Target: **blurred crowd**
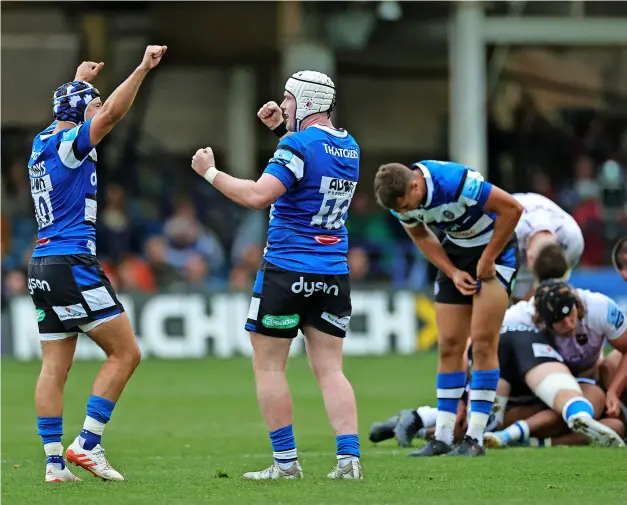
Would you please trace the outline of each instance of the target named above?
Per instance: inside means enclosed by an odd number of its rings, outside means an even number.
[[[262,257],[269,213],[243,209],[230,202],[187,170],[188,161],[171,158],[168,163],[138,165],[136,169],[100,168],[97,239],[99,259],[116,289],[122,292],[154,293],[160,291],[237,291],[250,289]],[[532,191],[548,196],[573,215],[583,230],[586,246],[579,268],[599,267],[610,263],[611,244],[618,236],[627,234],[627,121],[591,113],[575,115],[558,127],[548,121],[529,103],[522,102],[513,127],[507,130],[490,121],[488,134],[490,181],[512,192]],[[362,178],[349,213],[348,227],[350,240],[349,263],[354,284],[386,282],[395,288],[422,289],[433,274],[424,259],[413,247],[395,219],[375,206],[370,181],[376,169],[364,156],[362,160]],[[27,293],[26,270],[37,232],[26,165],[34,132],[3,132],[2,167],[2,293],[3,306],[11,297]]]

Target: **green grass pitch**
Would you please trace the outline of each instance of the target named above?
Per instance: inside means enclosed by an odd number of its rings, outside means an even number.
[[[411,459],[391,441],[375,446],[366,439],[371,422],[381,420],[404,407],[434,403],[435,353],[404,357],[346,358],[346,373],[354,385],[358,400],[364,482],[328,481],[326,475],[335,464],[335,443],[315,381],[304,358],[291,359],[288,372],[294,403],[296,440],[305,476],[304,481],[248,482],[241,479],[242,472],[262,469],[271,463],[271,453],[266,431],[257,407],[251,366],[248,359],[181,361],[147,360],[141,364],[118,405],[102,440],[111,462],[128,480],[120,483],[98,481],[81,469],[74,469],[83,482],[63,485],[43,483],[45,460],[36,429],[33,395],[39,364],[2,360],[2,505],[29,505],[61,503],[65,505],[206,504],[371,504],[506,505],[536,503],[555,505],[627,504],[627,450],[592,448],[561,448],[492,450],[485,458],[469,459],[447,458]],[[84,407],[98,363],[77,362],[71,372],[66,390],[64,446],[68,445],[82,427]]]

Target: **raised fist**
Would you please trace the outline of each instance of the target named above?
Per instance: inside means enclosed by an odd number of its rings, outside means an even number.
[[[199,149],[194,155],[192,159],[191,166],[200,176],[204,176],[207,171],[210,167],[215,167],[215,163],[213,151],[211,147],[207,147],[203,149]]]
[[[275,101],[268,102],[259,109],[257,115],[266,126],[272,130],[279,126],[283,121],[283,114],[282,110]]]
[[[146,70],[149,70],[157,66],[160,62],[162,57],[165,53],[167,49],[167,46],[151,45],[146,48],[144,56],[140,67]]]
[[[89,61],[84,61],[77,68],[74,80],[77,81],[91,82],[98,74],[104,66],[104,62],[97,63]]]

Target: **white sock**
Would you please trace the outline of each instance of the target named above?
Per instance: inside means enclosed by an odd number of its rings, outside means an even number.
[[[352,455],[337,455],[337,456],[338,463],[341,469],[353,461],[359,461],[359,457]]]
[[[499,426],[503,427],[502,426],[504,422],[504,417],[509,396],[504,396],[496,395],[494,403],[494,408],[493,413],[494,411],[495,418]]]
[[[45,444],[44,445],[44,449],[46,456],[62,456],[63,454],[63,445],[59,442],[53,442]]]
[[[475,412],[471,411],[468,422],[468,426],[466,434],[469,437],[478,441],[479,445],[483,445],[483,441],[485,429],[489,418],[489,414],[479,412]]]
[[[435,439],[443,442],[449,445],[454,441],[454,430],[456,418],[456,413],[454,413],[443,411],[437,411],[435,437]]]
[[[83,429],[100,436],[103,434],[106,424],[100,422],[90,416],[86,416],[83,427]]]
[[[517,442],[522,440],[523,442],[528,440],[530,436],[530,430],[528,424],[524,421],[518,421],[504,430],[509,436],[509,440],[507,441]]]
[[[286,471],[290,469],[293,465],[296,462],[294,461],[290,461],[288,462],[277,462],[279,467],[282,471]]]
[[[427,429],[435,426],[438,412],[436,408],[428,406],[422,406],[417,409],[416,412],[421,419],[423,423],[423,427]]]

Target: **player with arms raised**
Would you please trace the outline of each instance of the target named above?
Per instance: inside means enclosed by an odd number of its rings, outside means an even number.
[[[497,350],[500,327],[508,304],[509,294],[517,272],[517,246],[514,231],[523,207],[509,194],[485,181],[478,172],[456,163],[439,161],[424,161],[409,167],[396,163],[380,166],[375,179],[375,192],[379,204],[388,209],[401,221],[410,237],[430,261],[439,268],[435,288],[436,323],[438,328],[439,359],[437,381],[437,415],[435,436],[422,448],[411,455],[418,456],[432,456],[444,454],[463,456],[479,456],[484,454],[483,436],[495,396],[499,375]],[[467,384],[464,357],[470,328],[475,371],[472,376],[470,398],[471,411],[466,438],[456,449],[452,448],[458,405]],[[442,245],[428,226],[434,225],[446,234]]]
[[[111,467],[100,444],[102,434],[118,399],[140,360],[140,353],[130,324],[110,283],[96,259],[95,231],[97,178],[96,171],[96,146],[128,112],[141,84],[148,72],[158,64],[166,50],[166,46],[147,46],[141,65],[102,104],[98,90],[89,83],[98,73],[104,64],[85,62],[79,68],[74,80],[59,87],[54,93],[53,104],[54,123],[35,137],[28,167],[39,232],[28,270],[28,285],[37,313],[42,349],[42,369],[36,387],[36,402],[38,433],[42,438],[47,459],[45,482],[62,482],[79,480],[66,468],[61,441],[63,430],[63,391],[73,360],[78,333],[85,333],[107,354],[107,360],[95,379],[87,406],[87,414],[83,429],[66,451],[67,459],[84,468],[96,476],[108,480],[123,480],[123,476]]]
[[[329,76],[313,71],[302,71],[294,74],[286,83],[282,106],[270,101],[259,110],[258,117],[281,139],[263,174],[257,181],[237,179],[217,170],[211,148],[201,149],[193,156],[192,168],[230,199],[243,206],[261,209],[271,206],[267,245],[262,265],[256,277],[246,328],[250,333],[258,401],[269,431],[275,462],[266,470],[245,473],[244,478],[259,480],[304,477],[297,455],[292,425],[292,405],[285,370],[290,346],[299,329],[304,332],[308,358],[322,392],[327,413],[336,435],[338,464],[327,477],[334,479],[362,479],[355,396],[342,370],[342,345],[351,315],[350,285],[346,255],[348,247],[345,220],[359,176],[359,146],[347,131],[333,128],[329,115],[335,103],[335,87]]]

